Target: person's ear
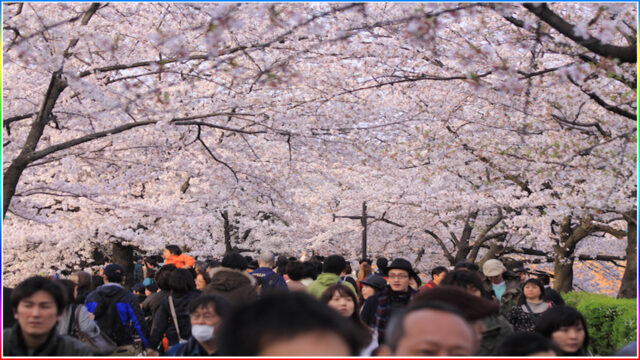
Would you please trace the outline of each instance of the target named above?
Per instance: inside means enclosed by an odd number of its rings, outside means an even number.
[[[391,349],[388,345],[384,345],[384,344],[378,348],[376,356],[383,357],[393,356],[394,355]]]

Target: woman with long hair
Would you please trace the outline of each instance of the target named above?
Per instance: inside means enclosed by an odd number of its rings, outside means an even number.
[[[564,356],[589,356],[593,355],[588,351],[589,338],[586,321],[582,314],[574,308],[566,306],[555,306],[543,313],[536,323],[534,331],[541,334],[556,343],[559,349],[559,355]]]
[[[515,331],[521,331],[532,332],[534,328],[537,319],[546,311],[552,307],[552,303],[545,301],[545,291],[544,286],[540,280],[534,278],[530,278],[523,283],[522,292],[518,298],[516,306],[513,306],[505,318],[512,324]]]
[[[369,344],[362,352],[361,355],[365,356],[369,356],[374,349],[377,348],[378,344],[376,339],[372,339],[372,333],[368,326],[361,320],[359,312],[358,300],[354,292],[348,287],[342,284],[338,283],[327,288],[322,294],[320,298],[321,302],[326,304],[338,312],[339,314],[348,319],[355,324],[358,329],[361,329],[361,335],[365,341],[362,342]]]

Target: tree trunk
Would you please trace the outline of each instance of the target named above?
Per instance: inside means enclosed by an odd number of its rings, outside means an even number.
[[[126,270],[125,285],[131,287],[134,281],[133,276],[134,265],[133,254],[134,247],[130,246],[125,246],[118,242],[114,242],[112,246],[113,253],[112,262],[120,265]]]
[[[226,211],[221,212],[221,215],[224,221],[224,234],[225,250],[225,254],[232,253],[233,249],[231,242],[231,234],[233,229],[229,219],[228,211],[224,210]]]
[[[627,263],[619,291],[617,295],[618,298],[637,298],[637,240],[638,242],[637,233],[637,224],[636,222],[637,210],[633,210],[625,214],[625,219],[627,222],[627,244],[626,255]]]
[[[573,262],[574,264],[573,256],[568,254],[567,250],[561,246],[554,246],[555,251],[554,260],[554,289],[559,292],[564,293],[571,291],[573,287]]]
[[[11,163],[3,175],[3,218],[5,216],[22,174],[26,167],[33,161],[30,157],[36,149],[45,127],[52,119],[52,112],[59,96],[68,85],[62,78],[62,70],[58,70],[52,74],[51,80],[41,108],[36,118],[31,125],[29,133],[20,153]]]

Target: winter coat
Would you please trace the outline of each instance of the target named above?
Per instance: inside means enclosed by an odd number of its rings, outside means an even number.
[[[525,305],[517,305],[512,307],[508,314],[507,314],[506,318],[512,325],[515,331],[533,332],[537,319],[541,316],[543,312],[531,312],[527,309]],[[546,302],[548,306],[547,309],[552,307],[552,302]],[[531,310],[535,311],[535,308]]]
[[[508,335],[514,332],[510,323],[502,316],[495,314],[481,319],[486,328],[482,335],[482,340],[478,351],[475,355],[482,356],[487,356],[494,355],[497,345]]]
[[[53,328],[46,342],[37,349],[32,354],[28,354],[28,350],[23,338],[21,329],[17,322],[13,327],[4,330],[2,338],[3,343],[2,347],[3,351],[3,356],[18,356],[22,357],[29,356],[79,356],[84,357],[93,355],[91,348],[79,340],[67,335],[59,335],[57,331]]]
[[[108,283],[99,287],[87,296],[86,307],[89,312],[95,314],[95,320],[103,333],[116,342],[118,346],[134,344],[132,328],[138,333],[145,348],[149,346],[148,340],[149,334],[149,330],[136,296],[118,284],[112,283]]]
[[[316,280],[311,283],[307,286],[306,291],[313,296],[319,299],[324,291],[329,287],[336,284],[340,282],[340,278],[338,275],[331,273],[323,273],[318,276]],[[354,293],[357,298],[357,293],[354,287],[348,282],[344,281],[342,284],[350,288]]]
[[[69,335],[76,336],[69,332],[77,326],[70,321],[77,322],[79,328],[74,329],[81,331],[89,337],[94,338],[100,334],[100,330],[98,326],[91,318],[89,313],[83,305],[72,304],[67,306],[58,322],[57,327],[58,334],[63,335]],[[73,313],[73,320],[71,314]]]
[[[520,281],[520,277],[516,274],[510,271],[503,272],[503,278],[506,283],[506,289],[501,299],[498,299],[500,303],[500,307],[499,311],[500,315],[505,316],[508,314],[512,307],[516,305],[518,298],[521,293]],[[484,277],[483,282],[484,289],[489,293],[493,293],[493,288],[491,283],[488,278]]]
[[[272,269],[265,267],[259,267],[254,271],[249,274],[258,278],[262,279],[262,288],[263,292],[266,290],[287,290],[288,288],[287,284],[282,276],[276,273]],[[271,282],[271,285],[266,284]]]
[[[165,260],[164,265],[173,264],[178,268],[187,267],[192,267],[194,266],[196,262],[195,258],[185,254],[182,254],[178,255],[172,254]]]
[[[217,354],[208,354],[207,352],[194,337],[190,337],[188,342],[174,345],[166,352],[165,356],[214,356]]]
[[[237,306],[249,303],[253,301],[257,298],[256,281],[253,277],[244,271],[223,267],[213,268],[210,274],[211,276],[211,282],[207,284],[203,290],[203,294],[209,294],[220,295],[226,298],[233,306]]]
[[[176,330],[169,302],[169,297],[165,297],[154,318],[149,341],[151,349],[156,349],[162,340],[163,334],[166,334],[170,346],[179,343],[178,334]],[[194,299],[200,296],[200,291],[193,290],[185,294],[172,295],[173,302],[181,337],[183,339],[188,339],[191,334],[191,328],[190,317],[188,309],[189,303]]]

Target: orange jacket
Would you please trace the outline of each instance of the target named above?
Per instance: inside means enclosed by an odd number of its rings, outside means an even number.
[[[177,255],[172,254],[166,259],[165,264],[165,265],[170,264],[174,264],[177,268],[188,267],[192,267],[195,265],[196,261],[194,258],[185,254]]]

